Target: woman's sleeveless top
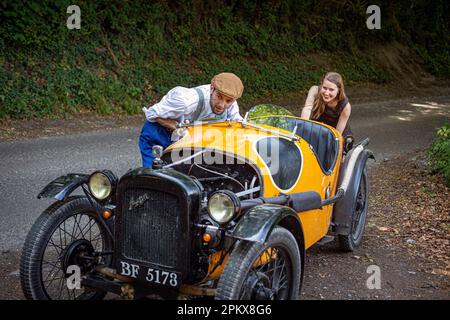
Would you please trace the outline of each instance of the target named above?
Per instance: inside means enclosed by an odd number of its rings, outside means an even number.
[[[347,97],[345,99],[338,102],[337,107],[333,108],[326,106],[324,111],[322,115],[317,119],[313,119],[315,120],[329,125],[335,128],[336,128],[339,120],[340,115],[342,112],[344,108],[348,103],[349,101]],[[342,135],[344,137],[353,135],[348,121]]]

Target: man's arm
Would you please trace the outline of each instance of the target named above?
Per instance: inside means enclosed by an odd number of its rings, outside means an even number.
[[[171,131],[175,130],[178,122],[176,120],[172,119],[157,118],[155,119],[157,123],[167,128]]]
[[[181,121],[188,106],[195,105],[196,99],[198,100],[196,92],[191,92],[188,88],[180,87],[175,87],[168,92],[159,102],[150,107],[144,107],[142,110],[144,111],[146,118],[149,122],[156,122],[170,129],[174,129],[177,121]]]
[[[238,121],[243,120],[243,119],[239,112],[239,107],[237,102],[236,101],[230,106],[229,115],[229,116],[232,121]]]

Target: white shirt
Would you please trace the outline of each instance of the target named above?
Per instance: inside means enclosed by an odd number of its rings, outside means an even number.
[[[151,122],[155,122],[156,118],[173,119],[178,121],[189,120],[190,122],[212,118],[222,118],[224,115],[217,115],[212,111],[210,102],[211,98],[211,85],[203,85],[196,88],[198,88],[203,92],[204,100],[201,112],[196,119],[192,119],[199,103],[199,96],[197,92],[194,88],[187,88],[179,86],[172,89],[157,103],[150,107],[143,107],[142,109],[145,114],[147,120]],[[235,100],[232,105],[226,110],[223,112],[229,112],[227,117],[233,121],[242,120],[237,102]]]

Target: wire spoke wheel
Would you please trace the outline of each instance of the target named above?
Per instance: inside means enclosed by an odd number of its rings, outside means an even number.
[[[292,269],[289,257],[287,252],[280,248],[272,247],[264,250],[264,251],[256,260],[253,265],[256,266],[251,269],[245,281],[238,300],[284,300],[288,299],[289,294],[288,290],[292,275],[289,271]]]
[[[92,271],[97,264],[109,264],[111,259],[109,256],[103,256],[99,254],[112,249],[112,242],[100,223],[94,210],[86,198],[82,197],[74,197],[62,202],[57,202],[42,213],[29,232],[22,252],[21,263],[21,278],[22,288],[27,299],[75,300],[80,299],[99,299],[106,293],[92,290],[81,285],[81,278]]]
[[[92,217],[85,213],[80,213],[72,216],[62,222],[54,232],[49,240],[42,259],[42,266],[41,270],[44,288],[49,296],[59,300],[64,299],[75,299],[84,293],[85,288],[77,289],[69,289],[67,285],[67,268],[77,262],[82,265],[81,271],[87,271],[89,261],[84,261],[81,257],[84,253],[87,259],[92,258],[92,253],[97,252],[102,252],[105,248],[105,242],[98,224]],[[92,246],[82,244],[85,243],[76,240],[84,240]],[[94,261],[99,265],[100,259]],[[73,260],[77,260],[75,255],[78,255],[78,262]]]
[[[298,246],[296,241],[292,234],[287,230],[281,227],[276,227],[272,232],[269,238],[265,243],[247,242],[243,241],[236,246],[229,258],[219,281],[217,289],[216,299],[222,300],[294,300],[298,298],[301,274],[301,258]]]

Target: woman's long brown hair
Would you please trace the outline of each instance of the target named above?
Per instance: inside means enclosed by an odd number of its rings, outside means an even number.
[[[325,110],[326,105],[320,93],[322,87],[325,80],[327,80],[336,85],[339,91],[336,97],[339,102],[345,99],[346,95],[345,94],[344,85],[342,76],[338,73],[334,72],[328,72],[322,79],[319,87],[318,92],[313,104],[312,115],[312,119],[318,119],[322,115]]]

